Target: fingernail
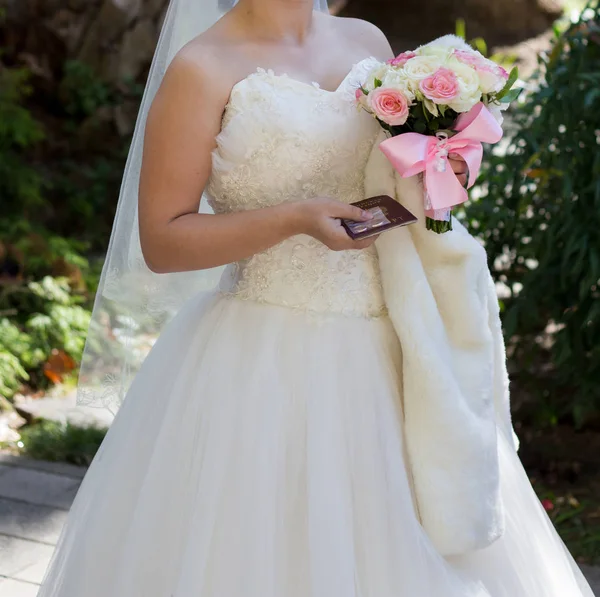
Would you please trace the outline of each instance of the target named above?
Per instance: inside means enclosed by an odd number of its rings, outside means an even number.
[[[373,214],[369,211],[365,210],[362,211],[362,216],[367,219],[371,219],[373,218]]]

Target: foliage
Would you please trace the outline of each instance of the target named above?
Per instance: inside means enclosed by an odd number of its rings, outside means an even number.
[[[12,396],[18,389],[22,381],[28,379],[27,373],[17,356],[3,346],[0,346],[0,395],[7,396]],[[0,333],[6,333],[6,319],[0,322]],[[11,328],[10,332],[15,332]]]
[[[600,506],[597,495],[589,495],[589,492],[581,491],[583,495],[579,498],[572,494],[560,495],[537,482],[534,482],[534,487],[553,524],[572,555],[578,561],[594,565],[598,563],[600,558],[600,526],[599,522]]]
[[[104,254],[113,217],[124,163],[129,144],[129,134],[123,135],[116,123],[119,114],[122,129],[125,118],[121,109],[129,101],[130,110],[134,111],[141,96],[140,86],[127,82],[112,86],[97,77],[89,66],[75,61],[66,61],[57,80],[50,83],[24,68],[9,68],[0,62],[0,196],[5,214],[9,214],[9,219],[0,221],[0,239],[21,237],[22,229],[12,234],[14,224],[46,237],[51,229],[53,236],[74,239],[82,244],[76,249],[79,253],[89,250]]]
[[[91,68],[72,60],[65,64],[53,88],[24,68],[9,68],[0,63],[0,201],[3,215],[0,222],[0,394],[10,398],[25,381],[35,390],[63,380],[76,366],[82,352],[92,298],[97,286],[101,265],[98,259],[89,262],[87,254],[104,254],[129,138],[120,136],[110,118],[121,103],[138,99],[141,91],[130,83],[112,86],[96,77]]]
[[[73,464],[86,466],[90,464],[101,444],[106,434],[106,430],[95,427],[80,427],[70,423],[64,424],[45,420],[20,430],[22,447],[20,452],[31,458],[50,461],[65,462]]]
[[[43,127],[22,104],[23,100],[31,94],[32,89],[29,83],[29,73],[24,69],[9,70],[0,68],[0,195],[4,209],[16,208],[21,205],[36,207],[42,203],[42,179],[36,170],[25,156],[25,152],[44,138]]]
[[[51,359],[63,354],[68,370],[81,353],[89,314],[81,305],[83,296],[71,291],[81,291],[85,286],[84,273],[88,268],[87,260],[81,254],[85,244],[50,233],[30,214],[43,211],[47,186],[31,159],[39,143],[45,138],[42,126],[22,104],[31,92],[28,72],[21,70],[1,69],[0,74],[0,194],[5,212],[10,216],[0,221],[0,264],[2,270],[0,280],[0,394],[8,398],[17,391],[23,381],[30,381],[38,386],[59,380],[66,371],[56,371]],[[51,278],[49,273],[58,273],[69,277]]]
[[[38,387],[60,381],[73,370],[82,353],[90,317],[90,312],[81,306],[82,298],[72,293],[67,280],[48,276],[38,282],[33,281],[0,286],[0,313],[11,315],[0,318],[0,394],[10,398],[24,380],[31,380]]]
[[[507,336],[514,339],[514,357],[521,371],[543,375],[548,386],[541,399],[547,419],[555,423],[561,415],[571,414],[579,424],[600,407],[600,394],[597,387],[600,376],[600,153],[600,11],[597,1],[583,12],[581,19],[557,37],[548,56],[541,58],[540,72],[534,82],[535,88],[514,112],[514,132],[508,136],[503,151],[489,157],[482,171],[481,197],[467,208],[470,228],[484,240],[496,280],[505,286],[508,295],[504,303],[504,320]]]
[[[59,92],[62,100],[62,104],[67,114],[76,117],[85,117],[93,114],[101,107],[115,102],[109,86],[95,76],[94,71],[87,64],[72,60],[66,62],[64,66],[64,76],[60,84]]]

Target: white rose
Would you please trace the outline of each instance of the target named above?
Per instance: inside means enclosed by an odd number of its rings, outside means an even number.
[[[417,56],[407,61],[403,68],[404,73],[407,82],[407,86],[413,95],[420,99],[419,85],[420,81],[434,74],[445,62],[437,56]]]
[[[387,75],[394,72],[389,65],[385,64],[381,64],[375,68],[370,72],[364,85],[365,89],[370,92],[374,90],[375,86],[375,80],[377,79],[383,82]]]
[[[480,87],[482,92],[486,94],[497,93],[504,87],[506,81],[501,77],[495,64],[490,61],[486,61],[486,63],[483,63],[480,68],[477,68],[477,72],[480,80]]]
[[[436,45],[426,45],[418,49],[419,56],[431,56],[436,57],[440,60],[442,65],[445,63],[450,56],[453,50],[452,48]]]
[[[471,48],[465,41],[465,40],[455,35],[448,34],[438,38],[429,43],[419,47],[417,51],[421,53],[425,50],[433,47],[438,48],[444,48],[450,52],[455,49],[462,50],[471,50]]]
[[[455,60],[464,65],[469,66],[475,69],[480,79],[480,87],[483,93],[489,94],[499,91],[504,85],[505,80],[502,76],[500,67],[494,62],[484,57],[480,52],[473,50],[459,50],[450,61],[453,65]]]
[[[438,70],[443,65],[444,61],[438,56],[417,56],[407,61],[403,68],[405,74],[409,80],[413,80],[420,81],[430,76]]]
[[[458,80],[460,91],[459,96],[448,104],[450,108],[460,113],[468,111],[481,100],[480,78],[475,69],[462,63],[455,59],[450,59],[448,66],[456,75]]]
[[[410,103],[414,102],[415,95],[410,85],[410,82],[406,73],[403,69],[395,70],[390,69],[385,75],[382,81],[384,87],[388,87],[399,90],[405,95]]]

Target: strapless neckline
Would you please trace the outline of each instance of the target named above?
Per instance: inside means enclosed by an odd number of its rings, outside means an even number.
[[[324,94],[334,95],[342,91],[356,69],[368,61],[376,61],[376,58],[371,56],[363,59],[352,65],[345,76],[337,87],[333,90],[329,90],[322,87],[319,83],[314,81],[309,82],[290,76],[287,72],[277,73],[272,69],[266,69],[259,66],[251,73],[233,85],[227,105],[231,104],[231,97],[233,93],[248,82],[257,77],[269,78],[272,80],[282,79],[308,89],[311,89]]]

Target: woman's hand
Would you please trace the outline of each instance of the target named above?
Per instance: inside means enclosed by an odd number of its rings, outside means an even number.
[[[377,235],[363,240],[353,240],[342,225],[341,219],[348,219],[360,222],[372,219],[372,214],[357,207],[326,197],[317,197],[297,204],[299,210],[300,228],[302,232],[311,236],[323,243],[331,250],[337,251],[368,248],[376,241]]]
[[[449,153],[448,159],[453,171],[456,175],[458,179],[462,186],[466,186],[468,179],[468,168],[466,163],[464,159],[459,155],[454,153]]]

